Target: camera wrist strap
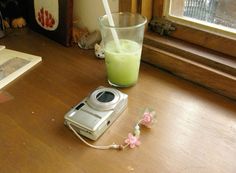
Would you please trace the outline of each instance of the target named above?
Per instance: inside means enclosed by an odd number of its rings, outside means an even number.
[[[147,108],[146,108],[141,118],[135,126],[133,132],[128,134],[128,138],[125,139],[124,144],[124,145],[115,144],[115,143],[108,145],[93,145],[89,143],[73,128],[69,122],[68,125],[68,126],[78,138],[88,146],[92,148],[103,150],[114,149],[118,150],[122,150],[129,146],[131,148],[135,148],[135,147],[140,145],[142,143],[139,141],[140,133],[141,135],[140,127],[141,125],[150,129],[156,121],[156,113],[154,110],[150,110]]]
[[[76,131],[71,125],[71,124],[68,123],[69,128],[70,128],[77,137],[88,146],[96,149],[106,150],[109,149],[122,149],[120,148],[121,146],[117,144],[105,145],[104,146],[102,145],[96,146],[98,145],[93,145],[89,143],[78,133]]]

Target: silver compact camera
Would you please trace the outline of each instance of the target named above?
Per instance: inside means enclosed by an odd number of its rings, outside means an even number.
[[[116,89],[103,87],[99,87],[90,94],[83,100],[69,111],[66,114],[64,118],[65,120],[65,125],[70,125],[77,133],[93,140],[95,140],[104,133],[104,132],[115,120],[125,109],[127,106],[128,99],[128,95],[121,92]]]

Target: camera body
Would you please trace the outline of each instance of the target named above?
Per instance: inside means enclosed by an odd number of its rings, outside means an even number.
[[[90,139],[95,140],[102,135],[105,131],[116,119],[123,112],[127,106],[128,100],[128,95],[125,94],[113,88],[99,87],[90,94],[83,100],[75,106],[68,112],[64,115],[65,125],[70,124],[76,132]]]

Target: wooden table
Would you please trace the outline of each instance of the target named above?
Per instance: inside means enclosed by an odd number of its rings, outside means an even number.
[[[236,173],[236,103],[233,101],[160,70],[142,62],[138,84],[133,87],[120,89],[129,96],[128,107],[125,111],[95,144],[123,143],[128,133],[132,131],[140,111],[146,107],[150,107],[156,110],[159,119],[151,130],[143,130],[140,139],[142,143],[138,148],[121,151],[112,150],[104,151],[92,149],[84,145],[69,129],[64,126],[64,114],[74,105],[80,101],[98,86],[109,86],[106,79],[105,65],[103,60],[96,59],[92,51],[81,50],[77,47],[67,48],[41,35],[27,29],[9,34],[6,38],[0,40],[0,44],[4,44],[8,48],[41,56],[43,57],[43,61],[35,67],[4,88],[2,90],[15,97],[11,100],[0,104],[0,173],[50,173],[54,172],[83,173],[124,173],[129,172],[142,173],[152,173],[156,172],[167,173]]]

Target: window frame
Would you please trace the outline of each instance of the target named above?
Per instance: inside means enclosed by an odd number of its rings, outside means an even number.
[[[179,24],[173,24],[178,29],[172,33],[170,37],[160,36],[150,31],[146,31],[144,40],[142,60],[168,71],[175,75],[176,75],[210,89],[215,92],[236,100],[236,41],[232,39],[227,38],[200,30]],[[119,0],[119,11],[126,11],[137,12],[145,15],[147,11],[152,11],[152,16],[147,16],[149,19],[153,16],[158,17],[163,17],[164,0]],[[150,9],[150,5],[145,8],[141,7],[148,2],[153,4]]]
[[[215,34],[216,35],[220,35],[223,37],[227,37],[230,39],[236,40],[236,33],[235,31],[236,29],[230,28],[224,26],[211,23],[205,21],[199,20],[189,17],[183,16],[184,5],[184,1],[186,0],[177,0],[179,1],[173,0],[169,0],[164,2],[163,15],[167,19],[174,22],[175,23],[181,24],[185,26],[189,26],[190,28],[194,28],[198,30],[202,30],[206,32]],[[173,3],[173,10],[171,7]],[[173,12],[172,13],[172,14],[169,13]]]
[[[235,51],[236,44],[236,40],[232,38],[224,37],[224,36],[208,32],[181,24],[177,23],[174,23],[174,25],[177,29],[170,35],[171,37],[186,41],[215,51],[223,53],[227,55],[231,56],[236,59],[236,49]],[[166,0],[119,0],[119,10],[122,11],[138,12],[146,16],[150,22],[152,17],[163,18],[165,17],[164,14],[165,3],[163,2]]]
[[[225,37],[221,35],[216,34],[191,27],[188,26],[183,24],[175,23],[173,22],[175,27],[177,28],[176,31],[171,34],[171,38],[172,37],[186,41],[190,43],[196,44],[203,47],[211,49],[215,51],[223,53],[231,56],[235,58],[236,58],[236,51],[231,51],[235,49],[236,45],[236,41],[232,38]],[[166,0],[154,0],[153,9],[155,17],[156,16],[160,18],[164,17],[164,9],[166,4],[163,2]],[[159,8],[159,13],[154,12]]]

